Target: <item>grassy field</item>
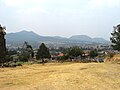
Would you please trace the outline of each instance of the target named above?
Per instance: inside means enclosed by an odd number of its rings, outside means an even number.
[[[96,63],[62,63],[64,64],[58,63],[52,63],[50,64],[41,65],[39,64],[29,65],[25,65],[21,67],[13,68],[0,68],[0,90],[120,90],[120,65],[118,64],[114,64]]]

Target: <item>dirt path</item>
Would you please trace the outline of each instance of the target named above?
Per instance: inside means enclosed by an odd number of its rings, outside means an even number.
[[[116,64],[112,64],[88,63],[85,64],[81,63],[66,63],[61,64],[57,63],[58,64],[47,64],[43,66],[44,65],[26,65],[21,67],[13,68],[4,68],[0,69],[0,90],[120,90],[120,65]]]

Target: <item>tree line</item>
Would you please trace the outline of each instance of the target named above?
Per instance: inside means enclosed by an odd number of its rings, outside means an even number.
[[[41,63],[45,63],[46,62],[45,59],[49,59],[49,61],[52,57],[51,58],[51,53],[48,47],[43,43],[41,44],[37,50],[36,55],[35,53],[31,45],[30,45],[26,42],[25,41],[26,46],[24,49],[23,47],[20,51],[22,52],[17,52],[16,50],[12,50],[12,51],[7,50],[5,58],[5,60],[1,60],[5,62],[0,63],[0,67],[1,66],[5,64],[8,64],[9,66],[9,62],[15,62],[13,63],[20,62],[28,62],[29,60],[33,60],[34,57],[36,57],[35,60],[39,60],[37,61],[41,60]],[[81,59],[85,58],[85,54],[83,49],[82,51],[82,48],[75,46],[74,47],[66,48],[61,48],[61,52],[65,55],[57,57],[56,59],[63,62],[64,60],[71,59],[71,60],[73,59],[77,59],[79,57]],[[120,24],[118,25],[113,27],[114,29],[112,33],[111,32],[111,36],[110,39],[112,44],[110,45],[112,46],[114,50],[116,50],[120,51]],[[92,58],[94,58],[98,56],[99,54],[98,55],[98,51],[97,49],[93,49],[95,50],[91,50],[89,53],[89,57]],[[17,56],[14,56],[15,55]]]

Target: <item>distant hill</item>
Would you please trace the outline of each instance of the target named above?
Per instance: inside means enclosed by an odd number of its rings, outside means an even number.
[[[92,38],[86,35],[75,35],[71,37],[68,39],[72,40],[85,41],[92,41]]]
[[[102,38],[93,38],[94,43],[95,42],[99,42],[104,43],[108,42],[108,41]]]
[[[46,36],[41,36],[31,31],[25,31],[24,29],[24,31],[13,33],[8,33],[6,36],[7,44],[13,45],[14,46],[23,44],[25,41],[29,42],[31,44],[35,45],[35,46],[43,42],[46,43],[58,43],[56,42],[60,43],[64,42],[68,39],[66,38],[55,36],[56,37]]]
[[[26,41],[31,43],[35,43],[39,41],[40,40],[40,36],[35,33],[31,31],[30,32],[26,31],[23,31],[15,33],[10,33],[6,35],[7,40],[7,44],[16,45],[22,44]]]
[[[88,36],[84,35],[75,35],[69,38],[66,38],[58,36],[53,36],[55,37],[49,36],[41,36],[31,31],[25,31],[24,29],[24,31],[13,33],[9,33],[6,35],[7,43],[7,44],[16,45],[22,44],[26,41],[30,43],[31,44],[37,45],[43,42],[48,44],[52,44],[50,43],[55,44],[53,43],[62,44],[66,44],[81,43],[83,44],[86,43],[84,44],[88,43],[86,44],[93,43],[109,43],[108,41],[102,38],[92,38]]]
[[[86,35],[75,35],[69,38],[71,40],[75,40],[79,41],[88,42],[101,43],[108,43],[108,41],[102,38],[92,38]]]

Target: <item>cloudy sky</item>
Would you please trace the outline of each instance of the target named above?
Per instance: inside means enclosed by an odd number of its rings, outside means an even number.
[[[60,36],[69,37],[73,35],[87,35],[93,37],[102,37],[108,40],[113,29],[113,25],[116,25],[120,23],[120,0],[0,0],[0,23],[5,26],[7,27],[7,31],[8,33],[12,32],[16,32],[24,30],[33,31],[38,34],[40,35],[49,36],[56,36],[56,35]]]

